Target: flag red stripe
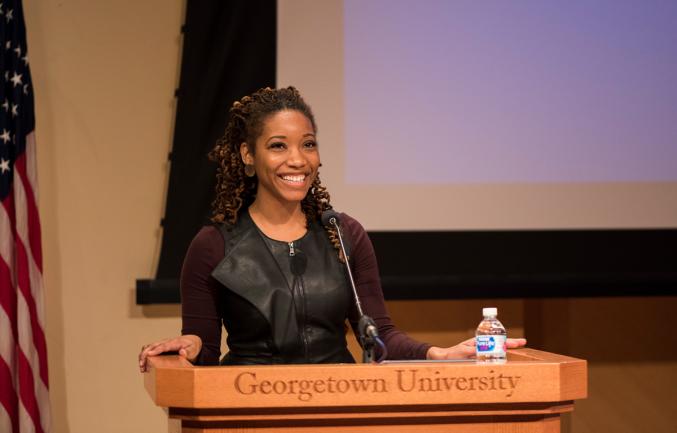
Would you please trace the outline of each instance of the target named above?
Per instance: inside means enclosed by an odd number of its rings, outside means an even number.
[[[41,232],[38,210],[36,204],[35,195],[26,173],[26,151],[18,156],[15,162],[15,182],[17,172],[24,187],[26,197],[28,232],[29,239],[28,240],[33,258],[40,272],[42,272]]]
[[[16,228],[14,198],[13,194],[8,195],[2,202],[2,204],[6,211],[9,218],[9,222],[13,235],[16,236]]]
[[[16,251],[17,283],[19,289],[23,295],[29,310],[30,321],[33,338],[33,343],[37,351],[39,362],[39,369],[40,377],[48,387],[47,353],[45,336],[42,328],[38,322],[36,305],[31,293],[30,287],[29,268],[27,252],[21,239],[15,238]]]
[[[12,380],[12,373],[8,365],[3,358],[0,357],[0,402],[10,417],[12,426],[12,433],[19,433],[18,412],[18,402],[14,387]]]
[[[28,360],[24,355],[23,351],[19,350],[18,357],[18,379],[19,396],[20,400],[34,424],[36,433],[44,433],[41,425],[40,416],[40,411],[35,396],[35,390],[32,370]]]
[[[0,287],[3,287],[0,291],[0,305],[6,313],[12,325],[12,333],[15,341],[17,341],[17,295],[12,286],[11,282],[10,269],[3,259],[0,259]],[[5,290],[6,286],[9,290]]]

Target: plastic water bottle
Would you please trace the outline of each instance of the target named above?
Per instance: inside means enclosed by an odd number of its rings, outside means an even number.
[[[478,361],[485,362],[505,362],[506,358],[505,346],[507,335],[505,328],[497,318],[497,308],[483,308],[483,314],[484,318],[480,323],[476,331],[476,356]]]

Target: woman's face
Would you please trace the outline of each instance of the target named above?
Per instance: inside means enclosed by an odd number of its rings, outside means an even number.
[[[284,204],[299,202],[304,199],[316,176],[320,163],[320,159],[314,130],[311,122],[305,115],[298,111],[292,110],[282,110],[268,117],[264,122],[262,133],[257,139],[255,145],[255,153],[251,154],[247,146],[243,143],[240,148],[242,158],[245,164],[253,164],[258,179],[257,200],[268,200],[272,199]]]

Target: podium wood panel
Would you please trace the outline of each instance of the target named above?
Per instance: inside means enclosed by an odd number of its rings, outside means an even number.
[[[426,362],[382,364],[376,365],[355,364],[195,367],[178,356],[153,357],[149,361],[150,369],[144,376],[145,386],[156,405],[168,408],[170,431],[177,432],[381,432],[385,430],[396,432],[558,432],[560,428],[560,414],[573,410],[573,400],[587,397],[587,363],[583,360],[530,349],[509,351],[508,362],[501,364]]]

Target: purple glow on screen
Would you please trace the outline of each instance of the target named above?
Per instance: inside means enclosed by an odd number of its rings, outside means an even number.
[[[346,182],[353,184],[410,184],[433,183],[677,181],[677,1],[620,0],[559,2],[545,1],[345,0],[344,20],[345,32]]]

